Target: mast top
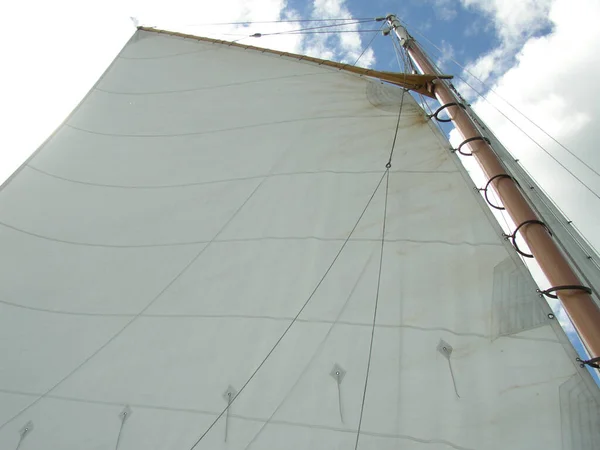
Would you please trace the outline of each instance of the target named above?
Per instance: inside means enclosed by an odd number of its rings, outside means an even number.
[[[393,29],[396,33],[402,46],[405,48],[412,39],[412,38],[406,29],[401,23],[398,19],[396,15],[392,14],[388,14],[386,17],[389,27],[387,34]]]

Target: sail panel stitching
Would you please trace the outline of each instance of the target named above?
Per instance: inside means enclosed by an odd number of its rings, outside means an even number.
[[[202,247],[196,254],[148,304],[133,317],[118,331],[80,363],[51,387],[35,400],[0,425],[0,430],[27,411],[68,379],[122,334],[146,311],[184,274],[204,253],[214,241],[227,227],[230,224],[263,184],[263,179],[254,189],[250,194],[207,244]]]
[[[119,249],[163,247],[196,245],[209,243],[209,240],[203,240],[180,242],[149,244],[105,244],[66,240],[43,235],[28,231],[0,221],[0,225],[12,230],[44,240],[72,245],[106,248],[115,248]],[[334,241],[342,241],[346,239],[342,237],[310,236],[268,236],[241,238],[221,239],[214,240],[215,243],[242,242],[248,242],[266,240],[314,240],[327,242]],[[404,242],[420,244],[437,244],[458,246],[463,245],[476,246],[501,246],[502,244],[491,242],[447,241],[436,239],[427,240],[423,239],[391,238],[393,239],[386,239],[386,242]],[[378,242],[380,239],[370,238],[351,238],[350,240],[356,242]]]
[[[281,177],[301,175],[340,174],[359,175],[381,173],[381,170],[365,170],[361,171],[343,170],[331,170],[327,169],[310,171],[303,171],[271,173],[226,179],[222,179],[166,185],[122,185],[99,183],[90,182],[73,179],[54,174],[38,168],[28,163],[26,167],[40,173],[63,181],[97,187],[102,187],[120,189],[161,189],[178,188],[225,183],[229,182],[244,181],[263,178]],[[456,170],[421,170],[399,169],[391,172],[394,173],[417,174],[451,174],[460,173]]]

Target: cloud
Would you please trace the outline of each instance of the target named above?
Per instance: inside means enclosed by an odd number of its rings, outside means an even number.
[[[478,10],[488,16],[494,22],[497,32],[502,40],[506,42],[511,42],[531,35],[548,26],[548,17],[553,1],[554,0],[460,0],[465,7]]]
[[[597,143],[600,139],[600,128],[596,124],[600,114],[595,88],[600,72],[600,57],[594,44],[600,40],[600,30],[595,23],[600,13],[600,4],[595,0],[492,0],[461,0],[466,4],[480,9],[492,17],[499,39],[499,45],[467,66],[468,70],[489,84],[493,90],[541,126],[594,169],[600,173],[600,157],[597,151]],[[600,193],[600,178],[520,115],[504,101],[469,75],[462,73],[465,79],[486,93],[485,100],[473,98],[474,109],[505,145],[573,222],[573,226],[580,230],[596,249],[600,249],[600,237],[597,232],[597,226],[600,221],[600,200],[498,112],[498,108],[594,191]],[[567,315],[557,301],[552,306],[558,320],[577,349],[583,348]],[[544,288],[549,287],[549,283],[534,262],[525,261],[537,283]],[[485,181],[471,159],[465,162],[481,186]],[[455,146],[461,139],[454,130],[450,136]],[[503,220],[499,213],[494,212],[501,225]],[[586,12],[577,15],[574,11]]]
[[[600,72],[600,56],[592,43],[600,41],[600,30],[596,25],[596,19],[600,13],[600,4],[594,0],[524,0],[524,6],[515,5],[515,13],[508,11],[512,1],[491,1],[461,0],[466,3],[482,8],[493,15],[500,40],[500,45],[466,67],[488,83],[495,91],[546,130],[595,170],[600,173],[600,158],[597,151],[597,143],[600,139],[600,128],[594,123],[600,115],[600,108],[594,92]],[[596,193],[600,192],[600,178],[521,116],[492,92],[487,90],[486,101],[478,98],[473,105],[476,111],[556,202],[596,248],[600,248],[600,238],[596,228],[600,220],[600,200],[503,117],[490,104],[494,105],[514,121]],[[539,30],[551,25],[551,33],[529,37],[531,27]],[[522,42],[511,55],[508,48],[521,38]],[[465,79],[481,90],[486,89],[467,75]],[[573,11],[585,11],[585,14],[573,14]]]
[[[450,21],[455,19],[458,13],[456,7],[456,2],[452,0],[430,0],[433,5],[434,12],[437,18],[442,19],[440,20]]]
[[[225,0],[213,1],[171,0],[167,2],[151,0],[108,0],[93,8],[89,3],[72,0],[57,0],[50,3],[39,0],[31,2],[10,2],[3,6],[0,30],[4,70],[0,71],[0,84],[5,87],[0,108],[0,119],[3,125],[3,131],[0,137],[0,182],[7,178],[54,130],[92,86],[135,30],[130,17],[135,17],[140,24],[200,35],[242,42],[297,53],[311,54],[323,58],[354,62],[371,35],[359,35],[354,33],[314,35],[285,34],[254,39],[247,36],[256,32],[266,34],[293,30],[306,27],[307,23],[266,23],[254,25],[207,25],[215,22],[270,21],[301,18],[301,14],[284,0]],[[313,0],[309,13],[316,18],[328,18],[353,17],[344,0]],[[375,58],[373,51],[369,50],[361,58],[360,65],[367,66],[374,64]],[[346,28],[357,29],[357,24]]]
[[[316,35],[307,39],[307,43],[305,49],[307,54],[325,59],[330,59],[334,58],[344,62],[354,63],[359,58],[366,44],[359,33],[340,33],[328,35]],[[341,18],[351,18],[352,16],[346,4],[345,0],[314,0],[312,10],[311,17],[322,19]],[[371,67],[375,62],[375,55],[371,47],[361,56],[358,66]],[[365,27],[355,23],[354,25],[344,26],[343,30],[355,30]],[[373,28],[373,24],[366,25]],[[368,35],[366,39],[371,39]]]

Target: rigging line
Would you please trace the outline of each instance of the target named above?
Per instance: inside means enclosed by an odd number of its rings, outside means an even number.
[[[329,328],[311,357],[292,386],[267,420],[263,423],[261,427],[248,444],[243,449],[248,450],[259,437],[268,424],[272,423],[275,416],[298,385],[311,366],[317,358],[321,354],[326,342],[331,334],[336,325],[346,323],[339,320],[346,310],[349,303],[353,297],[361,280],[362,280],[373,258],[373,252],[371,252],[353,286],[344,303],[333,321],[329,322]],[[340,386],[338,383],[338,399],[340,391]],[[339,404],[341,408],[341,400]]]
[[[554,142],[561,147],[582,164],[596,175],[600,177],[600,173],[584,161],[563,144],[550,134],[543,128],[507,100],[489,85],[476,76],[464,66],[450,56],[448,59],[488,89],[515,111],[533,125]],[[411,27],[413,29],[441,53],[443,54],[443,50],[441,49],[422,33],[418,29]],[[483,98],[483,95],[470,86],[477,94]],[[498,112],[500,110],[488,101]],[[407,23],[402,21],[407,27],[409,27]],[[533,137],[528,136],[532,141]]]
[[[582,180],[568,168],[554,156],[540,144],[530,135],[525,131],[508,116],[503,112],[499,109],[470,84],[463,78],[459,75],[456,76],[476,93],[485,101],[489,104],[507,120],[529,139],[546,154],[558,164],[568,173],[584,187],[597,198],[600,200],[600,195],[596,192]]]
[[[381,30],[377,29],[370,29],[368,30],[342,30],[320,31],[312,31],[294,32],[290,32],[287,34],[292,35],[317,34],[324,33],[322,34],[330,33],[328,34],[339,33],[362,33],[377,32]]]
[[[368,21],[376,21],[376,18],[333,18],[331,19],[287,19],[267,21],[252,21],[230,22],[212,23],[190,24],[183,26],[193,26],[195,27],[204,26],[237,25],[267,24],[274,23],[294,23],[317,22],[347,21],[361,20]]]
[[[371,30],[376,32],[371,39],[367,45],[362,51],[361,53],[352,65],[355,66],[359,61],[365,53],[371,46],[373,43],[375,39],[379,34],[379,33],[383,28],[385,24],[385,21],[378,30]]]
[[[354,450],[358,449],[360,435],[363,417],[369,378],[371,362],[372,362],[372,354],[376,324],[379,296],[380,294],[381,278],[383,262],[383,257],[385,241],[386,224],[389,189],[389,166],[385,172],[386,178],[386,184],[383,219],[381,241],[379,266],[375,301],[372,324],[365,380],[362,399],[358,426]]]
[[[396,143],[398,134],[401,117],[406,89],[403,88],[401,98],[398,116],[396,125],[392,144],[388,161],[386,164],[386,168],[389,170],[391,168],[391,164]],[[404,71],[404,81],[406,81],[406,71]]]
[[[126,418],[126,416],[122,418],[118,434],[115,447],[115,450],[119,450],[120,443],[123,429]]]
[[[285,32],[286,34],[291,35],[321,34],[347,33],[362,33],[377,32],[381,30],[377,29],[364,29],[362,30],[340,30],[318,31],[295,31]],[[259,37],[252,35],[247,35],[236,33],[222,33],[218,36],[238,36],[255,37]],[[267,34],[261,34],[261,37],[269,35]]]
[[[0,424],[0,430],[34,406],[51,393],[119,337],[153,305],[161,298],[163,294],[185,274],[188,270],[204,253],[218,238],[229,225],[237,216],[258,190],[262,186],[266,179],[263,179],[252,191],[248,197],[241,203],[231,216],[213,236],[211,240],[203,246],[171,280],[163,287],[161,291],[148,302],[137,314],[132,317],[114,334],[105,342],[82,361],[69,372],[32,402],[23,408],[7,420]]]
[[[392,144],[388,161],[385,167],[389,170],[391,168],[391,164],[396,143],[398,134],[401,117],[406,89],[403,89],[402,92],[400,106],[397,121],[395,130]]]
[[[400,53],[399,49],[398,49],[396,41],[395,41],[392,36],[392,43],[394,48],[394,52],[397,62],[398,62],[399,70],[403,72],[406,72],[406,68],[403,59],[401,63]]]
[[[382,175],[378,183],[357,220],[329,266],[305,302],[278,339],[262,361],[253,372],[248,379],[242,386],[236,396],[231,400],[232,405],[240,396],[244,390],[260,370],[279,345],[290,329],[294,325],[321,285],[331,270],[355,231],[380,187],[384,178],[389,172],[387,169]],[[229,407],[224,409],[190,448],[190,450],[195,449],[198,445],[225,413]]]
[[[539,143],[530,135],[525,131],[503,112],[493,104],[490,100],[485,97],[461,76],[457,74],[457,78],[464,82],[469,87],[479,96],[488,103],[514,126],[520,131],[530,140],[559,165],[576,180],[593,195],[600,200],[600,195],[596,192],[562,163]],[[431,61],[432,64],[440,73],[441,71],[435,62]],[[440,52],[443,50],[431,43]],[[422,33],[418,33],[430,42]],[[404,22],[405,25],[409,25]]]
[[[361,24],[373,21],[373,18],[368,20],[360,20],[351,22],[347,22],[342,24],[336,24],[324,25],[313,27],[304,28],[277,32],[267,33],[256,33],[252,36],[260,37],[287,34],[299,32],[314,30],[329,28],[345,26],[352,25]]]

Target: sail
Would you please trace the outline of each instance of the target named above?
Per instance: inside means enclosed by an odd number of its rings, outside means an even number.
[[[502,238],[501,231],[445,139],[430,123],[411,96],[398,87],[296,58],[139,29],[73,114],[0,190],[0,448],[7,449],[323,449],[593,449],[600,440],[600,398],[592,378],[575,363],[575,353],[512,247]]]

